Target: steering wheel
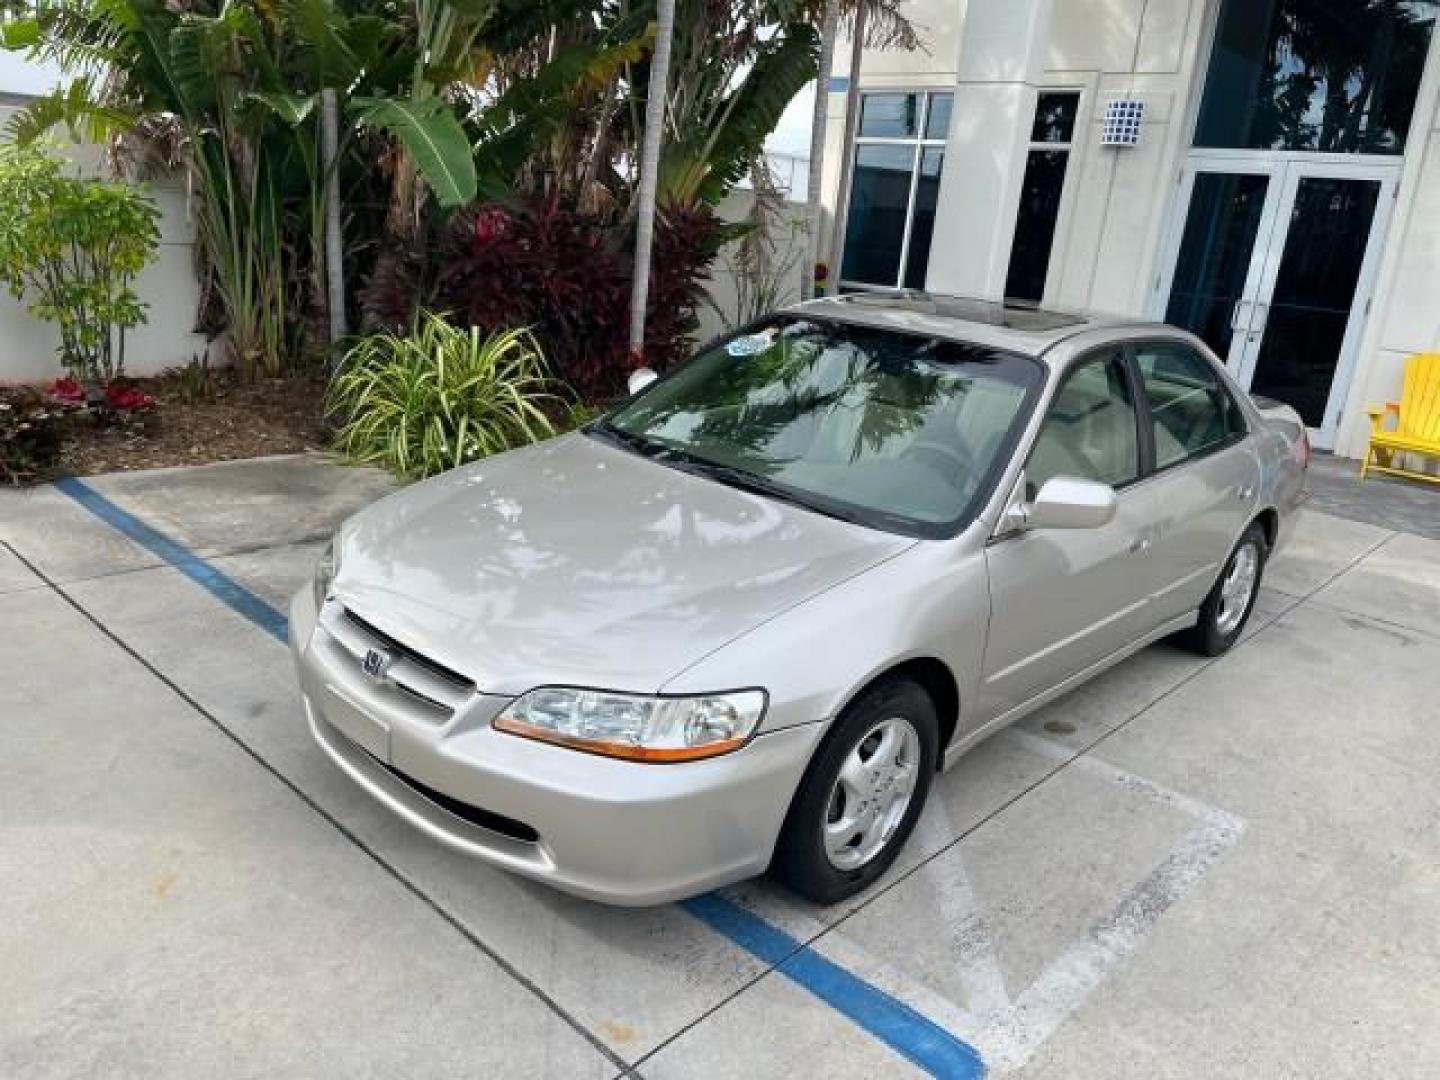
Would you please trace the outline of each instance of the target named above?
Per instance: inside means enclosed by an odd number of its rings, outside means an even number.
[[[905,452],[905,456],[926,459],[925,463],[942,475],[949,476],[958,471],[961,476],[974,470],[974,461],[969,449],[961,444],[946,443],[931,439],[923,439],[916,442]]]

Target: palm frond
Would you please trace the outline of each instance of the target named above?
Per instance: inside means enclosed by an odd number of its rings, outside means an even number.
[[[6,127],[7,136],[18,145],[30,145],[58,126],[65,126],[73,138],[102,143],[113,135],[131,128],[136,118],[128,111],[106,105],[102,94],[96,92],[93,75],[82,75],[68,84],[32,101],[12,116]]]
[[[819,52],[819,34],[809,23],[791,23],[759,47],[751,70],[723,106],[716,130],[692,132],[691,138],[672,145],[661,164],[661,200],[688,203],[697,198],[714,204],[741,179],[794,96],[816,77]]]

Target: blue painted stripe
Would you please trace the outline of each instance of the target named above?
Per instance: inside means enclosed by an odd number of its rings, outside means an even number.
[[[281,611],[182,545],[117,505],[80,479],[66,478],[55,482],[55,488],[73,499],[93,514],[180,572],[238,613],[281,642],[287,642],[288,619]]]
[[[684,909],[717,932],[776,969],[929,1074],[949,1080],[968,1080],[984,1076],[984,1066],[976,1050],[900,1001],[849,972],[760,917],[721,896],[712,893],[681,902]]]
[[[686,911],[744,950],[773,967],[932,1076],[956,1080],[970,1080],[984,1076],[983,1062],[973,1048],[893,997],[832,962],[770,923],[713,892],[681,903]],[[184,546],[123,509],[79,479],[68,478],[55,482],[56,488],[284,644],[287,640],[288,619],[282,612]]]
[[[828,93],[847,93],[849,89],[851,80],[846,76],[832,76],[828,81]]]

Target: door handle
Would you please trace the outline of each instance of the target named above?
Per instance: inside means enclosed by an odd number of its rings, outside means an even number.
[[[1250,341],[1258,340],[1264,333],[1268,324],[1269,305],[1265,303],[1257,303],[1256,308],[1259,318],[1258,326],[1252,326],[1250,332]]]
[[[1251,308],[1252,305],[1250,301],[1244,299],[1237,301],[1232,311],[1232,317],[1230,325],[1231,332],[1238,332],[1249,325],[1249,321],[1250,312],[1246,311],[1246,317],[1242,321],[1241,314],[1242,308],[1246,309]]]

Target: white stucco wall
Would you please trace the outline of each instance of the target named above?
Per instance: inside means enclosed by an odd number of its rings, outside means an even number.
[[[1170,207],[1171,177],[1187,144],[1190,117],[1187,106],[1203,49],[1207,0],[921,0],[905,5],[910,18],[928,34],[928,50],[911,54],[865,51],[860,82],[864,90],[898,87],[958,90],[928,285],[938,291],[999,295],[1003,285],[1026,155],[1025,144],[1036,95],[1047,88],[1080,90],[1081,110],[1053,252],[1047,301],[1137,314],[1148,310],[1156,250]],[[1099,147],[1099,130],[1106,101],[1115,96],[1135,96],[1147,102],[1142,146],[1124,151]],[[823,175],[827,206],[834,207],[843,193],[841,169],[844,98],[831,94],[831,133]],[[848,71],[849,49],[843,42],[836,55],[836,74]]]
[[[784,288],[775,307],[783,307],[799,301],[808,252],[804,230],[808,220],[808,210],[802,201],[790,201],[785,206],[782,217],[772,235],[777,247],[776,255],[777,265],[787,268],[783,274]],[[733,243],[725,247],[713,265],[711,277],[706,287],[711,303],[702,305],[698,313],[700,326],[695,336],[697,346],[736,326],[737,284],[727,259],[734,249]],[[745,220],[752,210],[754,195],[748,188],[737,188],[730,193],[717,209],[719,216],[730,223]]]
[[[1206,0],[1062,0],[1054,5],[1047,41],[1045,86],[1080,90],[1084,128],[1077,127],[1052,260],[1046,300],[1053,303],[1137,315],[1154,313],[1158,250],[1173,204],[1178,173],[1189,142],[1191,119],[1189,104],[1199,82],[1206,51]],[[1140,145],[1126,150],[1100,146],[1104,112],[1109,100],[1134,97],[1146,104]]]
[[[193,333],[200,290],[193,266],[193,232],[182,187],[176,182],[146,184],[160,211],[160,244],[155,262],[140,276],[136,290],[149,307],[148,322],[126,335],[126,371],[133,375],[147,375],[184,364],[206,348],[204,337]],[[0,290],[0,382],[44,381],[62,374],[57,351],[58,335],[50,325],[29,314],[26,302],[16,301],[6,290]],[[99,173],[99,154],[95,147],[66,147],[79,167]],[[4,130],[19,105],[0,103],[0,133]],[[36,88],[40,76],[23,85]],[[8,92],[6,83],[0,82],[0,91]],[[14,70],[0,72],[13,78]]]

